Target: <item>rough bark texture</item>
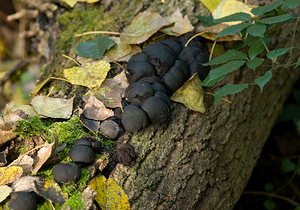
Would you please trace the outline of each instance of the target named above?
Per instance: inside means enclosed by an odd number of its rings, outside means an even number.
[[[230,97],[232,105],[224,102],[214,111],[213,97],[208,95],[204,98],[207,110],[206,114],[200,114],[189,110],[180,104],[176,104],[169,123],[162,125],[152,126],[134,135],[127,135],[123,138],[134,146],[138,156],[137,164],[131,169],[118,164],[116,168],[111,175],[129,196],[132,209],[232,209],[245,187],[271,129],[282,109],[285,100],[298,76],[298,72],[292,69],[275,68],[273,72],[273,78],[265,87],[262,94],[257,86],[253,86],[240,93]],[[148,7],[161,11],[165,8],[169,8],[168,12],[175,10],[178,4],[185,14],[196,15],[195,11],[200,9],[194,6],[198,1],[171,1],[160,7],[151,5],[152,1],[143,1],[137,11]],[[266,66],[255,72],[245,69],[228,76],[226,82],[236,83],[251,81],[266,70],[270,70],[270,66]],[[274,40],[280,40],[275,47],[283,47],[289,45],[293,28],[291,24],[286,31],[282,30],[277,34]],[[213,92],[214,90],[205,89],[209,92]],[[294,43],[300,43],[296,39]]]

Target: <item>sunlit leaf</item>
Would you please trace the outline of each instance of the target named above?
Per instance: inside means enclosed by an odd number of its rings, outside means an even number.
[[[223,36],[231,35],[242,31],[244,29],[251,25],[251,23],[243,23],[239,24],[230,26],[227,28],[226,28],[218,34],[215,38],[217,38]]]
[[[75,98],[66,99],[49,97],[45,96],[36,96],[32,99],[31,104],[36,112],[41,115],[48,117],[55,118],[60,118],[67,119],[71,117],[73,106],[73,99]]]
[[[209,62],[204,64],[205,65],[211,65],[209,66],[225,63],[228,61],[233,60],[247,59],[247,55],[239,51],[232,49],[230,49],[223,54],[219,56],[214,58],[210,61]]]
[[[283,14],[285,15],[281,15],[272,17],[265,18],[257,21],[264,24],[273,24],[280,23],[294,19],[294,21],[297,17],[292,16],[288,14]]]
[[[262,58],[257,57],[251,60],[246,63],[249,68],[255,70],[256,68],[257,67],[262,64],[264,59]]]
[[[12,188],[6,185],[1,185],[0,188],[0,203],[6,199],[10,194],[12,192]]]
[[[291,49],[293,48],[291,47],[289,48],[281,48],[274,50],[271,51],[267,53],[266,57],[267,55],[267,59],[268,58],[271,60],[275,59],[275,58],[284,54]]]
[[[253,14],[257,16],[260,16],[277,8],[281,6],[283,2],[282,0],[278,0],[269,5],[257,7],[252,9],[251,12]]]
[[[236,60],[235,61],[231,61],[214,69],[210,71],[208,75],[205,79],[201,84],[204,86],[211,86],[215,84],[217,82],[221,80],[228,74],[238,69],[242,66],[243,66],[246,61]]]
[[[90,88],[99,87],[100,87],[102,83],[105,79],[109,70],[110,70],[110,64],[104,61],[97,61],[99,62],[87,63],[84,64],[79,67],[74,67],[66,69],[64,69],[64,74],[65,76],[72,84],[85,86]]]
[[[16,166],[12,166],[8,167],[0,167],[0,185],[8,184],[13,182],[17,179],[22,175],[23,171],[22,167]]]
[[[211,13],[215,8],[216,10],[216,8],[222,0],[200,0],[209,10]]]
[[[74,6],[77,2],[81,2],[94,3],[100,1],[98,0],[60,0],[66,3],[71,7],[75,7]]]
[[[272,77],[272,73],[271,71],[267,71],[264,75],[254,80],[255,84],[257,84],[260,88],[262,93],[263,89],[263,88],[267,82],[269,82]]]
[[[152,13],[147,11],[140,13],[134,18],[132,22],[129,26],[125,27],[120,37],[121,38],[121,42],[129,44],[139,44],[145,41],[152,35],[161,29],[161,28],[170,24],[167,20],[156,13]]]
[[[204,99],[204,92],[202,86],[198,84],[201,82],[197,73],[194,76],[184,83],[184,85],[175,92],[170,98],[172,100],[183,104],[188,108],[194,111],[197,111],[203,113],[205,112]]]
[[[110,48],[116,44],[115,42],[107,37],[101,36],[102,37],[97,37],[94,39],[90,41],[83,42],[76,46],[75,49],[76,50],[78,51],[78,55],[85,58],[89,58],[98,59],[102,58],[106,50],[110,49]]]
[[[230,95],[238,93],[247,88],[248,88],[249,84],[245,83],[247,84],[228,84],[219,89],[215,94],[215,109],[218,106],[221,99],[223,97],[227,95]]]
[[[103,175],[102,175],[92,179],[89,186],[90,187],[97,193],[97,195],[95,199],[101,208],[102,209],[112,210],[115,209],[125,210],[130,209],[129,200],[127,196],[124,192],[121,187],[117,185],[113,179],[111,178],[106,179]]]
[[[247,32],[251,35],[257,37],[263,37],[263,36],[266,31],[266,26],[263,24],[257,23],[247,28]]]

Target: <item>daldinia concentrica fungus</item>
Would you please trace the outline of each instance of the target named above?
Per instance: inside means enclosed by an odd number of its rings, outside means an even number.
[[[75,145],[70,149],[69,154],[70,158],[76,163],[81,164],[88,164],[92,163],[95,160],[96,156],[96,155],[92,148],[88,146],[84,145]]]
[[[158,97],[154,96],[153,96],[145,100],[145,101],[141,106],[142,109],[146,112],[150,119],[152,123],[162,123],[166,122],[169,117],[169,107],[163,100]]]
[[[141,108],[136,105],[132,104],[130,104],[124,108],[124,110],[121,121],[125,129],[130,132],[136,132],[144,128],[148,125],[148,119],[147,115]]]
[[[164,39],[166,40],[162,40],[161,43],[167,46],[173,51],[176,56],[179,54],[182,49],[181,45],[178,41],[169,39]]]
[[[129,67],[132,63],[139,62],[149,62],[149,56],[142,52],[140,53],[138,53],[132,56],[128,61],[127,67],[128,65]]]
[[[116,121],[110,120],[106,120],[102,122],[100,126],[100,132],[105,136],[111,139],[113,139],[117,138],[118,135],[120,131],[120,127],[119,127],[118,123],[114,122]]]
[[[92,146],[91,141],[87,140],[89,139],[83,138],[79,138],[81,139],[78,139],[74,141],[74,145],[79,145],[90,146],[91,147]]]
[[[144,61],[140,61],[136,62],[133,62],[129,65],[127,67],[128,75],[127,73],[127,78],[130,84],[131,83],[132,83],[139,80],[144,77],[150,77],[155,76],[155,70],[153,66],[149,63]]]
[[[160,82],[156,82],[152,84],[152,87],[155,92],[159,91],[162,92],[167,93],[167,91],[164,85]]]
[[[135,164],[136,154],[135,154],[133,146],[127,143],[123,145],[118,147],[117,149],[117,153],[118,161],[122,164],[129,167],[134,165]]]
[[[185,75],[184,74],[180,69],[175,66],[173,66],[162,78],[161,80],[163,83],[171,93],[175,92],[184,82],[185,81],[184,79]]]
[[[16,192],[12,193],[10,201],[8,203],[8,208],[14,210],[33,210],[37,209],[37,206],[36,195],[34,192],[22,191],[18,191],[20,192]]]
[[[148,83],[143,81],[137,81],[139,82],[135,82],[129,85],[130,86],[126,89],[125,96],[128,100],[130,102],[134,104],[140,105],[141,104],[148,98],[154,94],[154,91],[151,84]]]
[[[67,182],[71,182],[75,183],[80,180],[81,174],[81,169],[76,164],[72,163],[59,163],[54,167],[52,172],[53,174],[54,180],[59,183]]]
[[[156,91],[154,96],[159,98],[165,102],[168,106],[170,110],[172,109],[173,105],[167,94],[164,93],[164,92]]]

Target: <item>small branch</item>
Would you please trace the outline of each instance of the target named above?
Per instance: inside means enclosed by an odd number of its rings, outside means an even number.
[[[272,193],[265,192],[255,191],[245,191],[243,194],[261,195],[264,195],[269,197],[273,197],[278,199],[283,200],[295,206],[300,206],[300,203],[297,202],[291,199],[284,196],[282,196]]]
[[[262,42],[264,46],[268,53],[270,52],[266,44],[262,38],[260,36],[260,39]]]
[[[106,57],[110,60],[109,61],[117,65],[121,68],[126,72],[126,70],[121,64],[116,61],[111,59],[107,56],[104,57]]]
[[[215,40],[212,46],[211,51],[209,58],[209,61],[211,61],[212,57],[216,44],[216,40]]]
[[[61,55],[66,58],[71,60],[79,66],[81,66],[81,64],[79,63],[74,59],[64,54]]]
[[[222,97],[221,100],[222,100],[230,104],[233,103],[231,101]],[[215,94],[210,92],[204,92],[204,94],[215,96]]]
[[[189,46],[188,45],[195,37],[200,36],[205,32],[201,32],[199,33],[198,33],[193,36],[186,42],[185,47]]]
[[[73,35],[76,37],[80,37],[85,35],[100,34],[104,34],[117,35],[121,35],[121,33],[117,32],[102,31],[89,31],[91,32],[87,32],[80,34]]]

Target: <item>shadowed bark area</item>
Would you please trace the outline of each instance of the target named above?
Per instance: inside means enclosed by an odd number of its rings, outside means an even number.
[[[258,86],[252,86],[240,93],[229,97],[233,104],[221,102],[220,106],[215,110],[212,96],[205,95],[206,114],[202,114],[191,111],[180,104],[176,104],[171,116],[170,122],[163,125],[153,125],[133,135],[127,134],[123,138],[124,142],[128,142],[133,145],[138,156],[137,163],[134,167],[128,168],[118,164],[111,175],[129,196],[132,209],[232,209],[239,198],[245,186],[258,159],[263,146],[270,133],[271,129],[280,113],[284,102],[299,74],[298,70],[283,68],[276,68],[273,72],[273,79],[265,86],[262,95]],[[139,4],[127,4],[128,8],[135,7],[136,11],[140,11],[150,7],[157,11],[164,11],[164,8],[171,8],[164,14],[170,14],[170,11],[176,10],[175,5],[181,5],[180,9],[192,17],[200,14],[194,12],[200,10],[196,6],[196,1],[172,1],[160,7],[147,1],[143,1]],[[270,66],[265,66],[255,72],[248,69],[243,69],[230,75],[226,79],[226,83],[239,83],[252,81],[265,71],[270,69]],[[275,35],[273,46],[280,47],[289,47],[293,29],[293,23]],[[216,90],[204,89],[208,92],[213,92]],[[295,40],[295,45],[300,40]],[[53,72],[50,67],[48,72]]]

